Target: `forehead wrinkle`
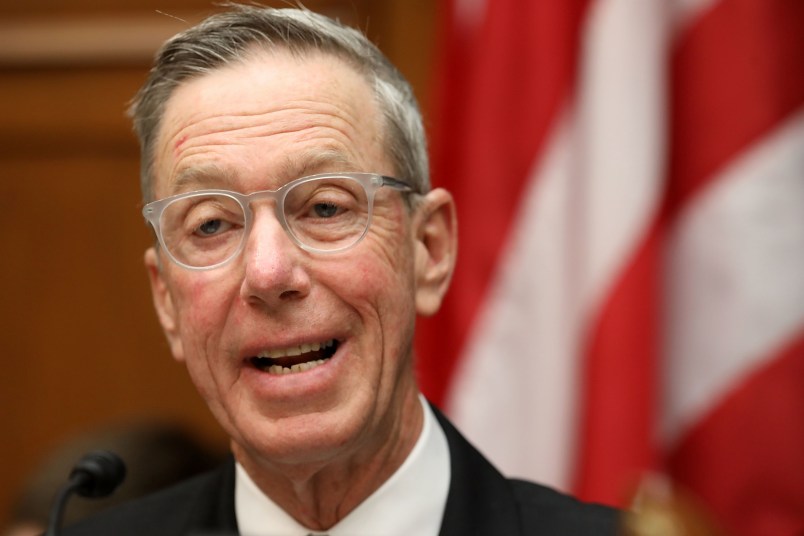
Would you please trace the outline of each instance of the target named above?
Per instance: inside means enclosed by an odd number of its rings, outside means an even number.
[[[333,140],[342,137],[341,144],[358,144],[358,138],[365,133],[372,141],[376,136],[371,125],[362,124],[362,116],[345,103],[339,105],[324,103],[317,101],[295,101],[286,104],[278,109],[251,116],[256,120],[254,125],[241,127],[236,135],[241,138],[256,137],[267,137],[276,135],[301,133],[301,139],[320,137],[322,133],[330,132],[334,133]]]
[[[282,174],[290,180],[319,173],[341,171],[352,171],[359,170],[359,165],[355,162],[344,152],[334,148],[312,148],[304,151],[297,155],[286,155],[280,165]]]
[[[314,101],[299,101],[275,110],[258,113],[224,113],[225,118],[219,113],[200,118],[192,118],[175,132],[163,146],[163,153],[172,147],[178,158],[186,143],[191,146],[207,145],[211,146],[237,144],[236,140],[297,133],[309,131],[309,138],[319,137],[322,131],[332,131],[343,137],[345,142],[355,144],[360,133],[367,129],[376,130],[375,125],[360,125],[360,116],[343,106],[327,105]],[[215,128],[206,130],[207,122],[213,122]],[[376,132],[367,133],[373,142],[376,138]],[[194,136],[193,132],[202,130],[200,135]],[[227,139],[216,139],[220,136],[227,136]],[[320,121],[322,117],[327,121]]]
[[[169,173],[170,190],[172,194],[195,186],[216,185],[222,182],[233,185],[237,174],[234,170],[226,169],[218,164],[210,162],[181,169],[182,161],[215,146],[232,145],[241,145],[240,141],[248,137],[256,137],[283,134],[290,134],[308,129],[308,125],[302,125],[295,129],[289,127],[279,130],[274,126],[265,131],[266,125],[242,128],[241,133],[235,134],[230,130],[225,128],[194,137],[190,137],[185,130],[180,130],[163,148],[163,155],[171,144],[185,143],[172,140],[186,140],[187,146],[177,148],[173,164],[179,167],[179,172]],[[308,136],[302,136],[307,139],[326,138],[325,147],[305,150],[301,155],[285,155],[287,161],[283,165],[284,176],[290,179],[308,174],[309,170],[319,170],[335,164],[346,165],[352,168],[358,168],[357,164],[345,149],[353,142],[353,138],[349,133],[334,126],[323,126],[317,123]],[[228,139],[222,139],[218,134],[226,132]],[[339,133],[334,135],[325,135],[329,130]],[[339,167],[339,171],[345,170]]]
[[[210,121],[218,121],[222,123],[218,130],[244,130],[270,126],[278,123],[279,127],[268,128],[267,132],[275,131],[279,132],[301,130],[309,123],[302,119],[326,117],[358,131],[368,128],[375,128],[376,122],[366,120],[366,116],[376,116],[379,112],[375,109],[367,115],[356,108],[359,103],[342,95],[330,95],[331,101],[323,100],[318,96],[314,98],[296,98],[275,103],[258,102],[252,104],[252,110],[220,109],[220,96],[212,95],[214,106],[208,106],[203,97],[194,107],[193,113],[188,114],[171,139],[180,139],[198,128],[202,129]],[[237,106],[243,106],[247,103],[240,100]]]

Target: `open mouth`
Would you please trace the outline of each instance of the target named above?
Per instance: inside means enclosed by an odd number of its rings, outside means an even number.
[[[288,348],[262,351],[259,355],[249,358],[250,363],[256,368],[263,372],[276,375],[290,374],[307,371],[323,364],[335,354],[339,345],[337,340],[332,339],[321,343],[304,344]]]

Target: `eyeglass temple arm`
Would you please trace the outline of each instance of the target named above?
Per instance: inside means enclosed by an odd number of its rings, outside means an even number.
[[[413,187],[405,182],[399,180],[388,176],[383,175],[379,178],[381,178],[381,186],[388,186],[398,190],[405,191],[413,191]]]

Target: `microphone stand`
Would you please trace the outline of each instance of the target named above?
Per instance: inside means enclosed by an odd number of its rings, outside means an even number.
[[[107,451],[93,451],[82,457],[71,472],[67,484],[60,489],[51,508],[51,512],[47,529],[44,536],[58,536],[60,531],[67,501],[73,492],[85,497],[103,497],[111,494],[124,479],[126,471],[123,461],[114,453]]]
[[[48,526],[44,536],[56,536],[59,534],[67,501],[73,492],[85,484],[91,478],[86,472],[81,472],[77,474],[72,474],[68,483],[60,489],[56,497],[53,505],[51,509],[51,514]]]

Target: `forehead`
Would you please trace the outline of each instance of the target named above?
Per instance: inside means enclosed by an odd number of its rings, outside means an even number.
[[[166,104],[157,139],[155,157],[157,183],[164,183],[196,167],[248,168],[255,170],[263,163],[282,164],[291,176],[293,165],[304,167],[310,162],[321,161],[320,154],[332,155],[334,160],[359,168],[377,166],[363,160],[384,155],[381,116],[371,87],[366,77],[345,61],[329,54],[315,52],[301,58],[284,51],[253,52],[241,60],[187,81],[177,88]],[[277,168],[258,170],[262,173],[277,173]]]

